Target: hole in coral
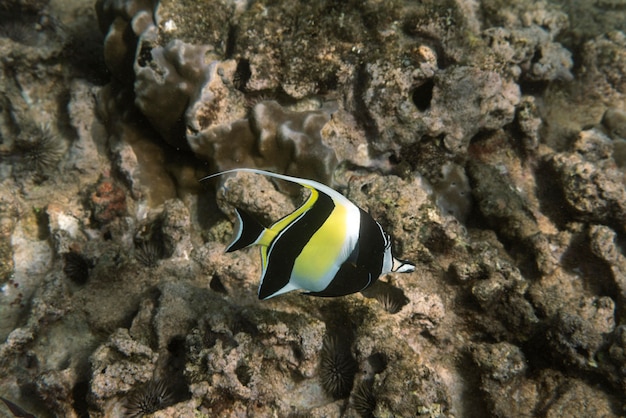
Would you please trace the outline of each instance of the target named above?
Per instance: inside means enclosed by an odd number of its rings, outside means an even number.
[[[539,62],[543,57],[542,51],[541,48],[537,48],[533,55],[533,56],[531,59],[531,63],[534,64]]]
[[[366,298],[374,298],[380,303],[382,308],[389,313],[392,314],[398,313],[409,301],[402,290],[386,282],[378,281],[367,289],[361,292]]]
[[[239,90],[245,92],[247,83],[250,79],[252,74],[249,60],[245,59],[241,59],[238,63],[236,69],[233,80],[233,85]]]
[[[218,293],[227,294],[227,291],[218,275],[214,276],[213,277],[210,282],[210,288],[214,291]]]
[[[148,65],[152,60],[153,59],[151,51],[152,51],[152,47],[150,44],[146,43],[142,43],[140,51],[138,55],[137,60],[139,66],[144,67]]]
[[[170,353],[174,355],[184,356],[185,346],[185,337],[183,336],[173,336],[168,343],[167,348]]]
[[[339,82],[337,75],[334,73],[330,73],[332,74],[327,75],[323,80],[319,82],[318,87],[318,94],[325,94],[331,91],[336,90]]]
[[[87,396],[89,392],[89,381],[81,381],[76,383],[72,389],[72,394],[73,402],[72,406],[77,415],[82,418],[86,418],[89,417],[88,404],[87,400]]]
[[[414,89],[412,95],[412,100],[415,105],[419,110],[423,112],[429,109],[432,101],[434,85],[434,80],[430,79],[425,82],[419,86]]]
[[[376,299],[381,305],[384,310],[391,314],[399,313],[408,302],[408,300],[401,289],[389,285],[382,288],[381,291],[376,294]]]
[[[425,228],[427,228],[428,233],[424,240],[424,244],[428,249],[434,253],[439,254],[444,254],[451,250],[455,246],[455,241],[447,235],[445,230],[443,226],[439,224],[433,223],[428,224],[430,225],[425,225]]]
[[[147,267],[153,268],[157,266],[159,261],[162,257],[162,247],[159,243],[154,240],[149,240],[147,241],[141,241],[140,243],[136,243],[135,248],[135,258],[142,264]]]
[[[232,58],[235,49],[237,37],[237,26],[233,25],[230,25],[229,28],[226,41],[226,48],[224,54],[226,59]]]
[[[523,95],[538,95],[543,94],[546,89],[548,88],[549,84],[547,81],[539,80],[540,81],[530,80],[524,78],[519,82],[520,90]]]
[[[254,322],[244,316],[239,314],[234,322],[232,326],[232,334],[235,335],[241,332],[254,336],[259,333],[257,326]]]
[[[242,385],[247,386],[250,382],[252,377],[252,373],[251,369],[247,366],[243,364],[239,364],[235,370],[235,373],[238,379]]]
[[[37,229],[37,238],[40,240],[44,240],[48,238],[50,234],[49,225],[49,216],[45,210],[38,210],[34,209],[33,211],[36,219]]]
[[[78,252],[70,251],[70,252],[63,254],[64,262],[63,270],[65,274],[69,279],[78,284],[85,284],[89,277],[90,269],[94,267],[93,262],[89,260],[84,256]]]
[[[304,355],[300,347],[296,345],[292,345],[292,348],[294,356],[296,360],[301,361],[304,359]]]
[[[367,359],[370,369],[373,374],[378,374],[385,370],[387,366],[387,357],[382,353],[372,353]]]

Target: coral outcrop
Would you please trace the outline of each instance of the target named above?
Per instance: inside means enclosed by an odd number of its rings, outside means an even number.
[[[0,5],[0,398],[0,415],[69,416],[314,416],[375,417],[623,416],[626,385],[626,158],[625,11],[618,1],[351,1],[247,1],[98,0],[94,3],[9,0]],[[314,298],[292,292],[264,301],[257,300],[261,264],[255,251],[224,252],[234,230],[234,205],[270,224],[290,213],[306,199],[309,191],[245,172],[200,182],[208,174],[237,167],[256,167],[328,183],[368,213],[390,234],[396,256],[417,265],[410,275],[386,274],[364,292],[339,298]]]

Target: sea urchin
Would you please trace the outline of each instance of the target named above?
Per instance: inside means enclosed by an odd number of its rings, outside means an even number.
[[[352,404],[356,412],[363,418],[373,418],[374,416],[373,412],[376,407],[376,400],[372,391],[372,382],[368,380],[362,380],[357,386],[352,395]]]
[[[26,129],[23,135],[20,135],[20,140],[17,144],[22,154],[24,164],[29,168],[35,169],[39,174],[44,173],[54,168],[62,158],[66,150],[62,141],[56,137],[48,126],[33,126],[32,128]]]
[[[162,380],[151,380],[137,389],[127,398],[125,408],[126,412],[124,417],[131,418],[139,418],[147,414],[151,414],[168,406],[172,400],[172,394],[167,384]]]
[[[64,264],[63,271],[69,279],[78,284],[85,284],[88,278],[90,269],[93,268],[93,263],[80,253],[73,251],[64,254]]]
[[[341,341],[335,336],[327,336],[324,340],[321,352],[320,377],[322,386],[325,391],[336,399],[346,398],[349,394],[353,386],[353,382],[357,369],[357,364],[350,351],[349,346]]]
[[[386,285],[388,286],[381,287],[375,295],[376,300],[380,303],[383,309],[389,313],[392,314],[398,313],[409,301],[401,290],[392,286]]]
[[[147,267],[153,268],[157,266],[160,259],[163,258],[163,246],[154,240],[151,239],[137,244],[135,248],[135,258],[141,263]]]

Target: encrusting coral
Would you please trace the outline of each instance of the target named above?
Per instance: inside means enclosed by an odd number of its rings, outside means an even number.
[[[571,2],[480,0],[366,1],[247,1],[98,0],[94,3],[9,0],[0,4],[0,399],[0,412],[52,416],[376,416],[620,416],[626,383],[625,271],[626,165],[625,52],[626,10],[617,1]],[[260,263],[254,250],[223,253],[234,232],[232,206],[240,207],[268,224],[300,207],[308,192],[242,173],[214,182],[197,180],[216,171],[247,166],[323,181],[370,214],[389,235],[394,255],[417,266],[407,275],[385,274],[368,291],[338,298],[317,298],[290,292],[265,301],[258,301]]]

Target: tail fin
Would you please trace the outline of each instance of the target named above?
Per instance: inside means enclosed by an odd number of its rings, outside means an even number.
[[[227,248],[225,252],[232,252],[256,244],[266,230],[256,219],[246,212],[238,208],[235,208],[237,216],[236,233],[232,241]]]

